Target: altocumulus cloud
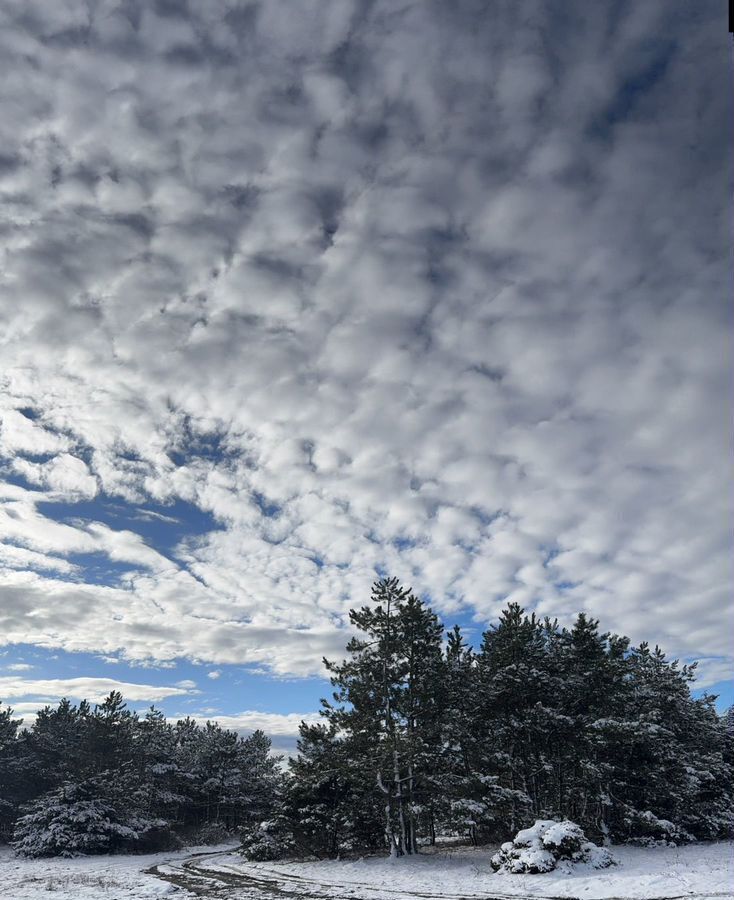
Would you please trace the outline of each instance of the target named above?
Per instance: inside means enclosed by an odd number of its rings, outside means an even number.
[[[183,655],[214,664],[245,663],[280,674],[312,674],[344,644],[349,605],[363,600],[376,571],[389,571],[431,595],[440,611],[490,621],[507,599],[561,618],[582,608],[612,629],[658,640],[675,655],[707,657],[717,679],[727,658],[732,614],[726,403],[731,374],[727,202],[728,44],[718,4],[684,2],[349,2],[58,2],[9,0],[1,5],[0,189],[4,214],[0,322],[5,487],[1,497],[0,635],[6,641],[164,661]],[[186,502],[217,525],[164,553],[131,527],[118,530],[89,513],[89,504],[111,499],[132,509]],[[118,566],[103,585],[87,576],[90,556]],[[84,502],[87,513],[61,521],[53,509]]]

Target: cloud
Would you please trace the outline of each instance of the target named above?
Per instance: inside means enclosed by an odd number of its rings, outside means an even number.
[[[207,677],[210,679],[214,680],[219,679],[221,675],[221,671],[217,670],[212,670],[207,673]]]
[[[2,452],[9,481],[0,497],[0,633],[5,639],[160,663],[184,656],[216,665],[244,663],[280,674],[312,675],[344,648],[349,607],[364,602],[376,573],[387,570],[430,595],[442,614],[488,623],[508,599],[565,621],[582,608],[609,629],[660,642],[673,656],[729,658],[733,614],[727,405],[732,366],[727,142],[720,123],[731,118],[731,95],[710,86],[725,83],[729,49],[716,12],[654,1],[612,12],[607,5],[574,3],[560,22],[554,4],[335,2],[190,5],[49,4],[38,1],[3,5],[0,47],[6,70],[0,190],[7,222],[0,311]],[[209,516],[217,528],[159,548],[133,514],[126,528],[113,527],[86,505],[84,515],[68,516],[68,504],[112,501],[130,508],[185,503]],[[105,584],[92,577],[91,559],[111,567]]]
[[[293,713],[283,714],[249,710],[233,715],[217,715],[212,718],[222,727],[244,734],[248,734],[256,730],[262,730],[276,741],[283,738],[293,738],[297,736],[300,723],[304,721],[308,724],[316,724],[322,721],[317,713]],[[191,715],[193,719],[201,724],[205,723],[209,718],[199,715]]]
[[[697,664],[696,673],[696,685],[700,688],[705,688],[731,680],[734,676],[734,666],[730,658],[701,658],[696,660]]]
[[[37,704],[35,710],[46,703],[52,703],[64,697],[76,700],[86,699],[96,703],[102,702],[111,691],[121,692],[127,701],[149,700],[158,701],[170,697],[187,695],[192,692],[188,687],[174,686],[157,686],[124,682],[108,678],[82,677],[59,679],[28,679],[11,676],[0,676],[0,696],[5,700],[11,700],[15,698],[38,698],[26,703]]]

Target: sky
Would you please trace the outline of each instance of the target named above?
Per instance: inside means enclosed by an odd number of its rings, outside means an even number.
[[[476,640],[509,600],[568,625],[580,610],[600,620],[601,629],[660,644],[671,657],[700,661],[698,686],[733,701],[732,407],[731,47],[724,0],[619,2],[444,0],[209,0],[8,0],[0,6],[0,195],[2,230],[0,301],[0,698],[24,715],[63,696],[99,700],[114,687],[138,710],[155,703],[171,716],[211,717],[244,731],[261,726],[285,747],[328,689],[321,657],[340,658],[350,633],[348,608],[368,602],[371,583],[383,573],[397,576]]]

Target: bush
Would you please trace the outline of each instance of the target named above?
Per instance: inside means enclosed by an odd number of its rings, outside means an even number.
[[[207,822],[193,832],[191,842],[195,844],[206,845],[214,845],[226,843],[231,841],[233,837],[233,832],[220,822]]]
[[[675,846],[693,841],[694,837],[684,829],[669,820],[659,818],[649,810],[641,812],[635,810],[628,815],[625,822],[632,833],[626,843],[649,847],[654,846]]]
[[[145,818],[133,811],[123,811],[120,804],[100,795],[101,790],[99,782],[90,780],[79,784],[66,784],[42,796],[28,806],[27,811],[16,823],[12,845],[18,854],[29,857],[71,856],[132,851],[136,852],[171,847],[171,836],[167,823],[162,820]]]
[[[278,860],[294,853],[295,848],[291,832],[282,821],[275,819],[248,826],[241,830],[241,851],[247,860],[260,862]]]
[[[576,823],[566,820],[559,822],[548,820],[537,820],[531,827],[519,831],[513,841],[504,843],[491,860],[491,865],[496,872],[512,874],[538,874],[552,871],[560,860],[572,863],[587,863],[596,868],[604,868],[614,864],[614,860],[608,849],[599,847],[587,840],[583,830]]]

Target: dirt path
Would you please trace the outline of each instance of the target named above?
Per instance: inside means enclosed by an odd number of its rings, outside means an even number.
[[[275,900],[296,896],[307,898],[325,898],[326,894],[321,891],[304,890],[297,878],[277,879],[266,873],[243,873],[208,867],[207,863],[217,861],[217,858],[227,854],[232,851],[220,851],[215,853],[200,853],[192,856],[180,863],[163,863],[146,870],[148,873],[187,890],[196,896],[214,900]],[[289,890],[283,881],[294,881],[294,888]],[[345,897],[354,895],[347,893]]]
[[[147,870],[148,874],[161,878],[189,891],[196,896],[214,900],[283,900],[290,897],[315,900],[368,900],[389,896],[395,900],[466,900],[466,898],[450,895],[439,895],[364,885],[349,884],[339,887],[337,896],[334,884],[325,884],[316,880],[287,873],[273,872],[266,869],[252,869],[246,873],[227,869],[218,859],[232,851],[220,851],[215,853],[196,854],[180,863],[164,863]],[[482,900],[522,900],[522,898],[496,895]],[[475,897],[470,900],[481,900]]]

